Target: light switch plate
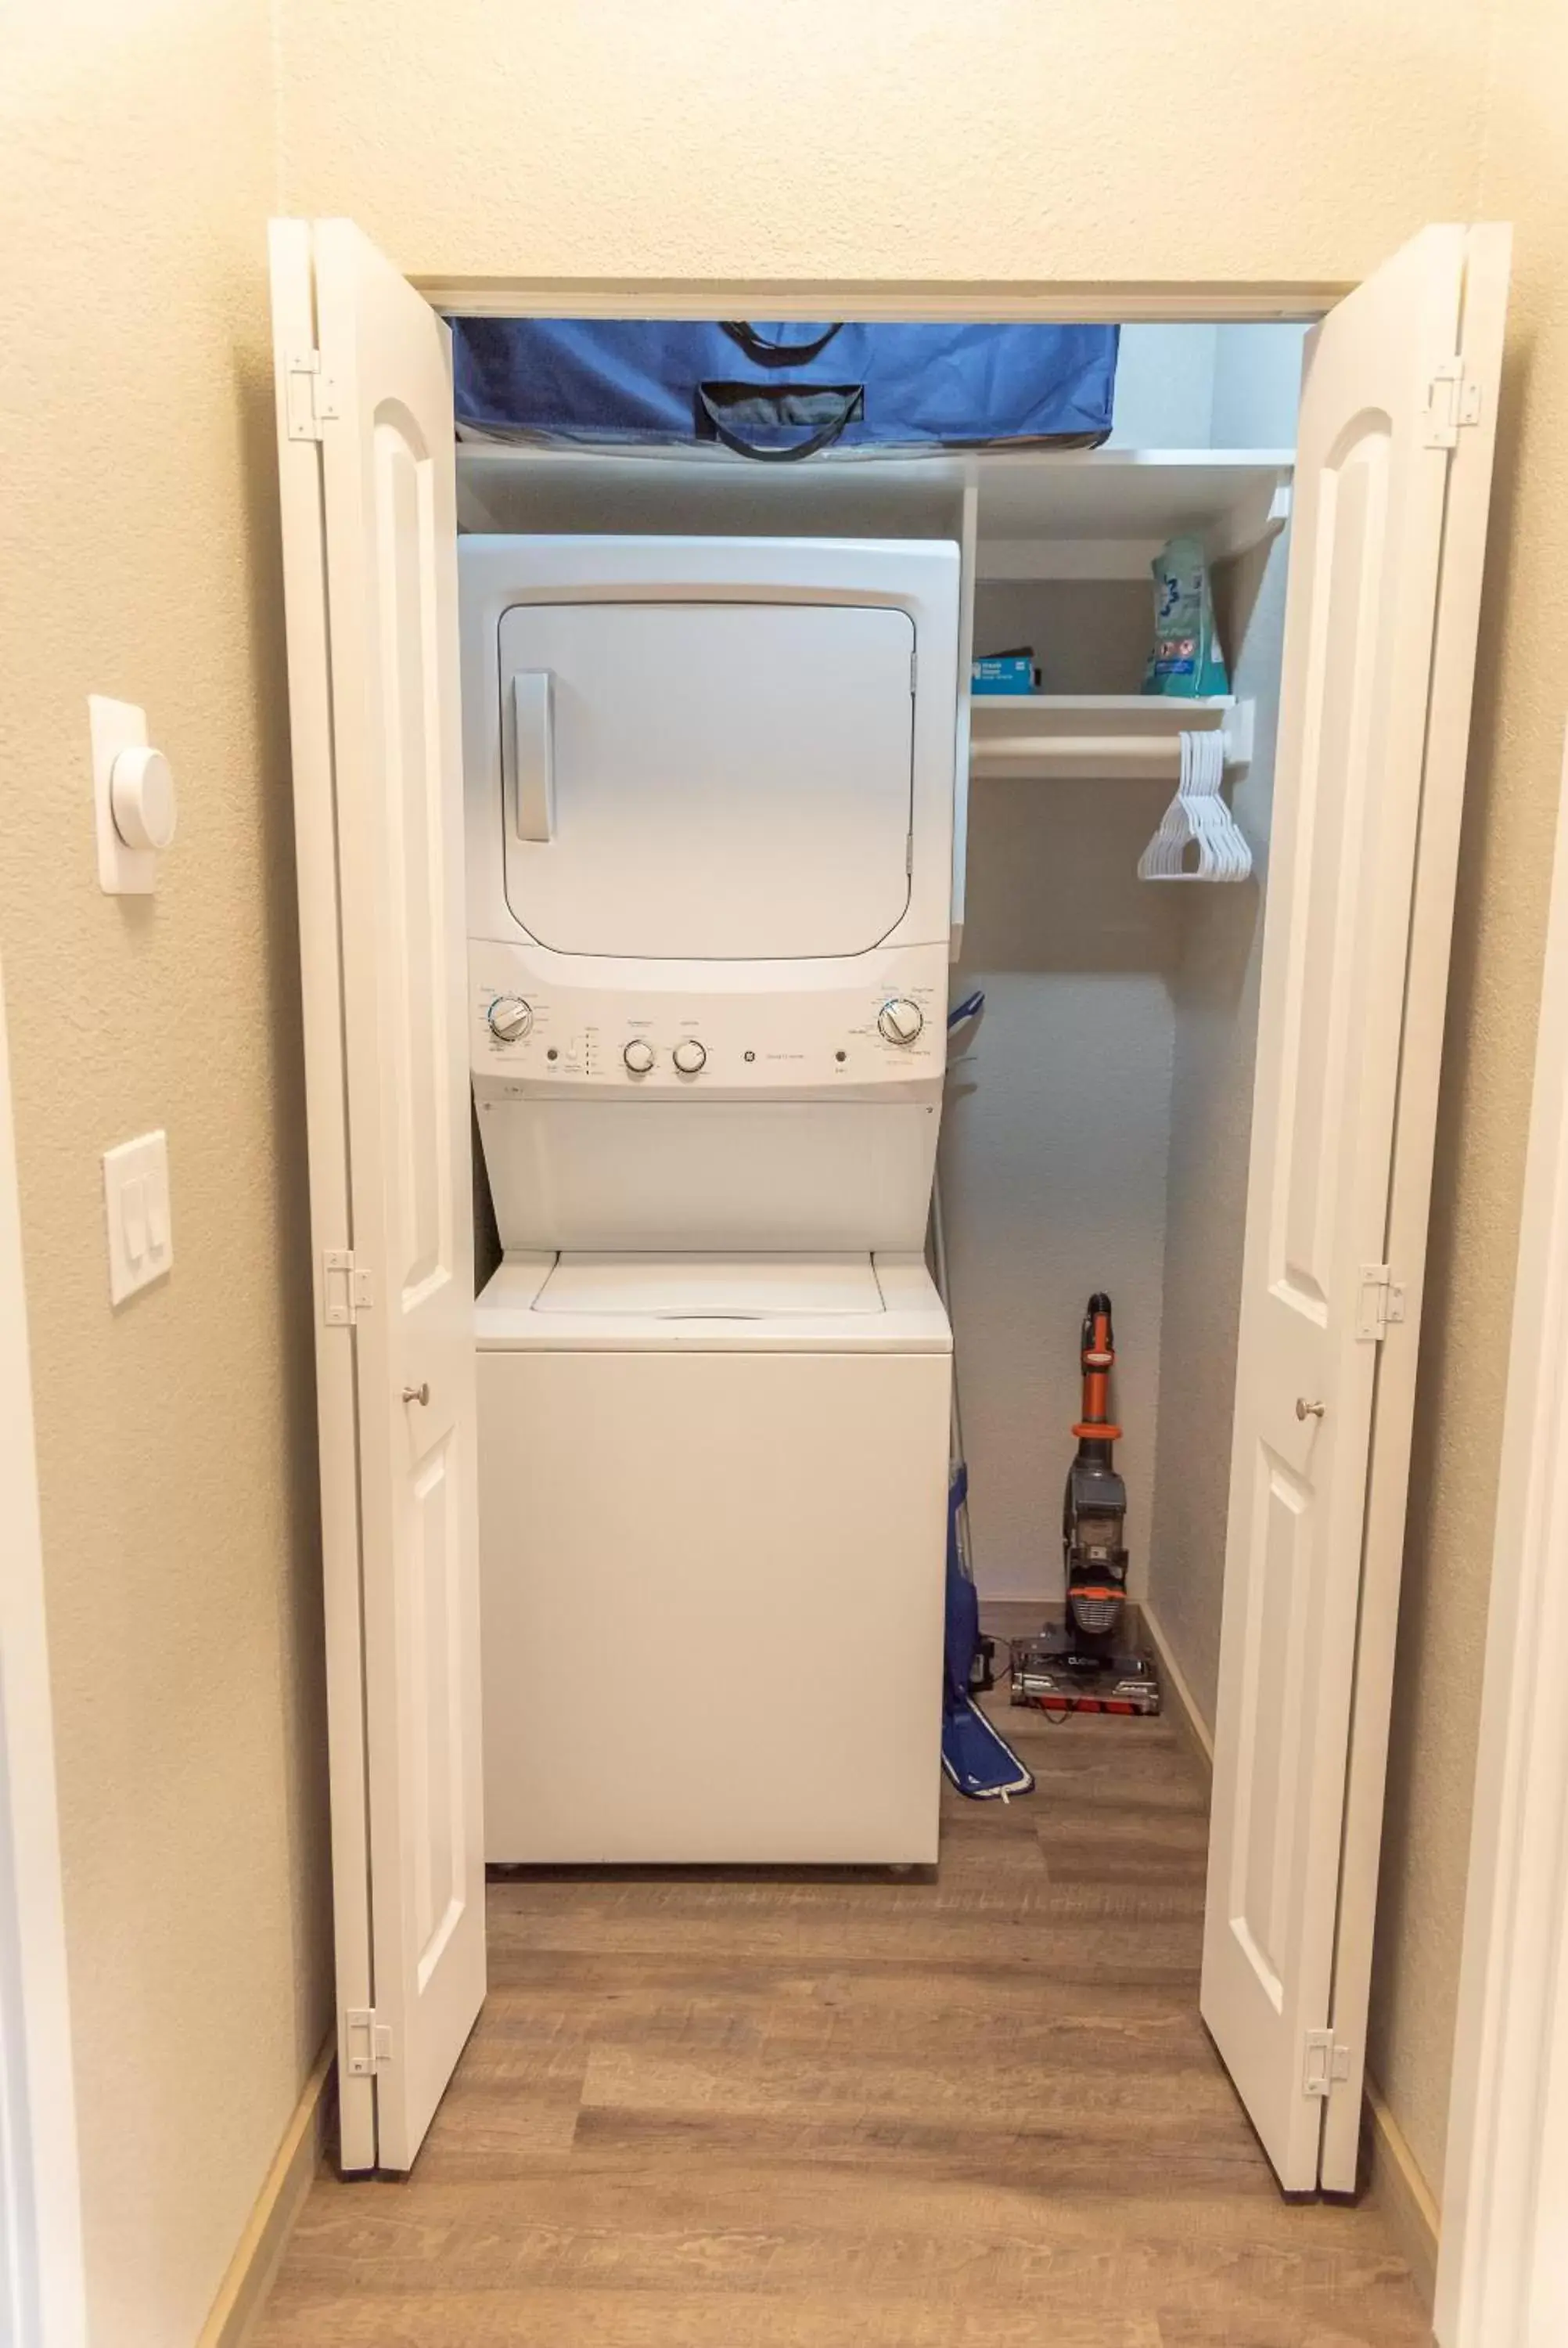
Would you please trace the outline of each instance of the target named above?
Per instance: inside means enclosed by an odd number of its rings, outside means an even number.
[[[98,880],[105,893],[151,894],[156,887],[158,858],[155,850],[132,848],[123,839],[115,822],[111,800],[111,775],[116,757],[125,749],[143,747],[148,744],[147,720],[142,708],[98,695],[88,695]]]
[[[166,1132],[159,1129],[105,1152],[103,1160],[109,1262],[111,1303],[117,1305],[170,1270],[173,1259],[167,1139]]]

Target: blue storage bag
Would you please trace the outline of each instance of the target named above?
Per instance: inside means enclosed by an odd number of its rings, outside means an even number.
[[[463,317],[453,320],[456,421],[465,435],[604,447],[723,445],[743,456],[794,460],[837,447],[846,451],[1031,443],[1092,447],[1111,431],[1118,328],[1094,325],[984,325],[511,319]]]

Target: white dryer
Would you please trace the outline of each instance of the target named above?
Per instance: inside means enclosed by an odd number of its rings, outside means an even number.
[[[505,1262],[478,1303],[487,1854],[493,1861],[928,1861],[936,1853],[949,1331],[921,1261],[942,1094],[958,686],[958,551],[945,542],[476,537],[460,541],[474,1097]]]

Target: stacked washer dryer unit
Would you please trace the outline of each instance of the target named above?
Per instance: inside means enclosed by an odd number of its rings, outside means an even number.
[[[930,1862],[937,1850],[950,1332],[922,1257],[944,1078],[958,676],[958,551],[948,542],[473,536],[461,542],[473,1083],[504,1261],[477,1302],[487,1840],[492,1862]]]

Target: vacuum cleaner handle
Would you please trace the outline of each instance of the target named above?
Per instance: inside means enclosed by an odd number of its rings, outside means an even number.
[[[1111,1298],[1104,1292],[1096,1292],[1089,1300],[1082,1325],[1081,1346],[1081,1367],[1082,1378],[1081,1420],[1074,1431],[1081,1438],[1090,1435],[1112,1439],[1122,1432],[1109,1423],[1110,1377],[1115,1358]]]

